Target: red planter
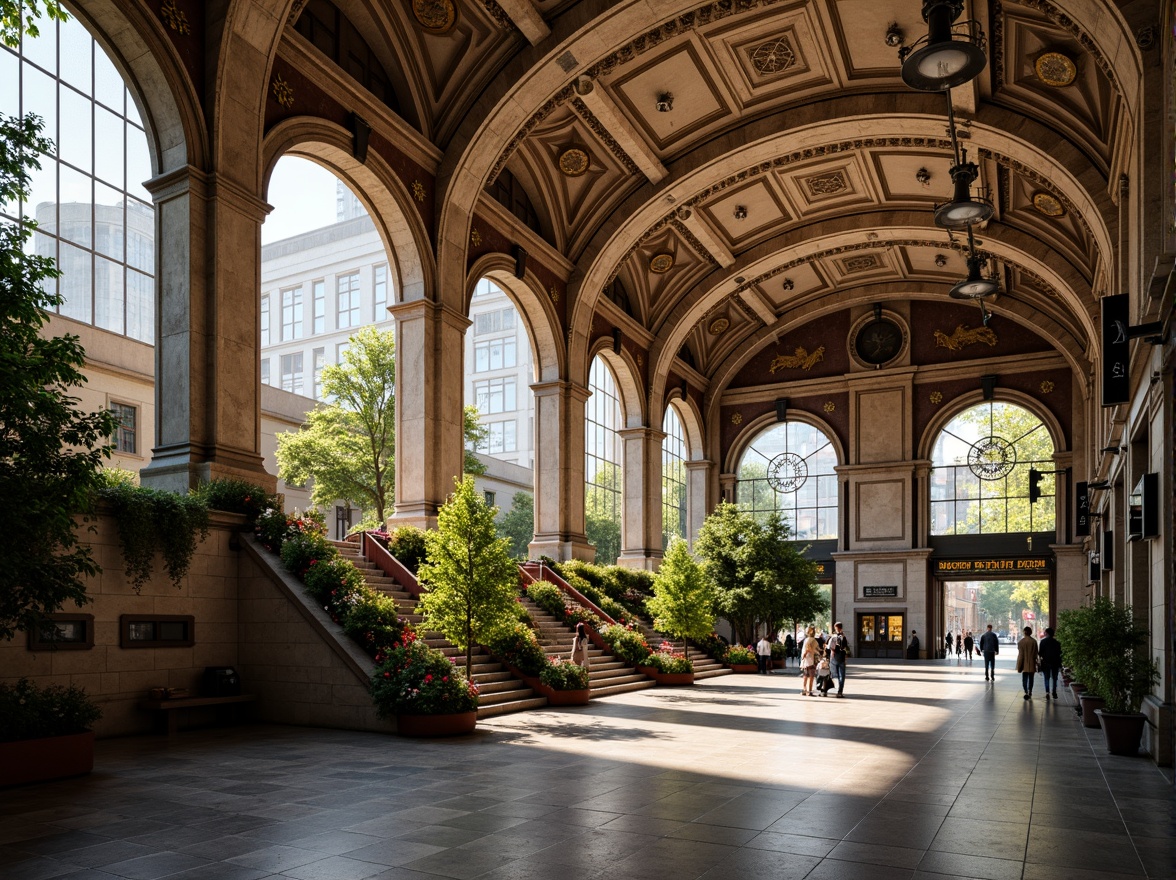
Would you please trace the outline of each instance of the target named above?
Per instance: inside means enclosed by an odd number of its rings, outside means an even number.
[[[641,666],[636,667],[638,672],[647,676],[656,681],[659,686],[686,686],[693,685],[695,680],[693,672],[687,673],[661,673],[655,667]]]
[[[758,672],[758,664],[723,664],[736,673],[754,673]]]
[[[519,678],[537,693],[547,698],[549,705],[557,706],[580,705],[586,705],[589,701],[590,689],[566,690],[557,690],[543,683],[539,677],[525,674],[513,667],[508,665],[509,669],[515,677]]]
[[[0,786],[18,785],[86,774],[92,772],[94,759],[94,733],[90,731],[79,734],[49,738],[0,743]]]
[[[475,729],[477,718],[477,710],[467,712],[443,714],[409,715],[397,715],[397,733],[403,736],[414,737],[443,737],[469,734]]]
[[[1102,709],[1096,709],[1095,713],[1102,728],[1107,749],[1110,754],[1122,756],[1137,756],[1139,752],[1146,716],[1141,713],[1110,713]]]
[[[1088,728],[1100,728],[1098,717],[1094,712],[1101,709],[1105,706],[1105,701],[1103,698],[1085,693],[1081,693],[1079,697],[1082,710],[1082,721],[1084,726]]]

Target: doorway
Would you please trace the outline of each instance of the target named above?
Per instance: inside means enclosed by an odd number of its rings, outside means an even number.
[[[903,658],[905,623],[905,615],[901,613],[857,613],[857,653],[860,658]]]
[[[941,580],[941,632],[956,637],[971,634],[976,641],[990,623],[1002,644],[1016,644],[1025,626],[1032,627],[1036,638],[1041,638],[1050,619],[1051,580],[1046,579],[1006,579],[1002,580]],[[935,656],[954,655],[954,649],[948,653],[942,635]]]

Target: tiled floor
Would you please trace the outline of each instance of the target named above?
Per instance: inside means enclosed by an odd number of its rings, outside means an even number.
[[[135,738],[99,742],[96,772],[91,777],[0,792],[0,878],[247,880],[276,876],[309,880],[479,878],[490,880],[681,880],[724,878],[743,880],[893,880],[912,878],[1069,879],[1176,878],[1173,788],[1149,759],[1106,757],[1099,731],[1086,731],[1074,719],[1069,700],[1023,702],[1018,677],[1004,664],[996,686],[985,684],[981,667],[941,661],[915,664],[852,662],[846,700],[801,697],[793,675],[724,677],[687,689],[657,689],[603,700],[586,707],[521,714],[480,723],[475,736],[424,743],[379,735],[281,727],[254,727],[183,733],[175,739]]]

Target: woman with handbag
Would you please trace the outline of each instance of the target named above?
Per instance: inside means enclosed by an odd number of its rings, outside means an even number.
[[[574,638],[570,655],[570,661],[588,670],[589,668],[588,641],[584,624],[582,622],[577,624]]]
[[[816,674],[816,670],[820,648],[815,635],[815,627],[809,626],[806,631],[806,637],[802,645],[800,662],[802,674],[802,695],[815,696],[814,686]]]

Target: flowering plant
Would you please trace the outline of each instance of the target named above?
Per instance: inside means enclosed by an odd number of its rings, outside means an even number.
[[[771,641],[771,656],[773,660],[784,660],[787,655],[787,648],[782,642],[776,641]]]
[[[493,655],[527,675],[540,675],[547,664],[547,658],[533,631],[522,623],[517,623],[498,631],[487,646]]]
[[[651,667],[663,674],[684,674],[693,672],[693,663],[682,654],[660,650],[649,655],[644,665]]]
[[[543,669],[540,674],[540,679],[542,683],[556,690],[564,691],[569,690],[583,690],[588,688],[590,679],[588,670],[569,660],[562,660],[557,658],[550,661]]]
[[[569,625],[574,626],[579,623],[583,623],[594,628],[599,629],[602,624],[601,619],[595,614],[577,605],[578,606],[569,606],[565,608],[563,615],[564,622]]]
[[[716,633],[712,633],[700,641],[700,647],[710,656],[715,659],[722,661],[724,658],[728,649],[728,645]]]
[[[640,632],[632,630],[620,625],[606,626],[599,631],[601,636],[613,654],[620,659],[631,665],[643,665],[651,652],[650,646]]]
[[[343,621],[344,632],[361,646],[370,656],[379,656],[405,637],[406,620],[397,616],[398,606],[392,597],[365,588],[357,594],[355,603]]]
[[[526,587],[527,595],[537,606],[561,619],[564,617],[565,605],[563,594],[556,586],[546,582],[535,582]]]
[[[52,685],[41,688],[24,677],[13,684],[0,684],[0,742],[5,742],[61,736],[86,732],[103,714],[80,687]]]
[[[478,690],[476,684],[467,680],[463,671],[455,667],[448,657],[419,640],[411,631],[406,631],[403,639],[378,656],[380,663],[372,676],[370,688],[378,715],[387,718],[400,714],[449,714],[476,710],[478,703]]]
[[[723,661],[729,665],[753,665],[757,664],[757,659],[756,655],[750,648],[733,644],[727,651]]]

